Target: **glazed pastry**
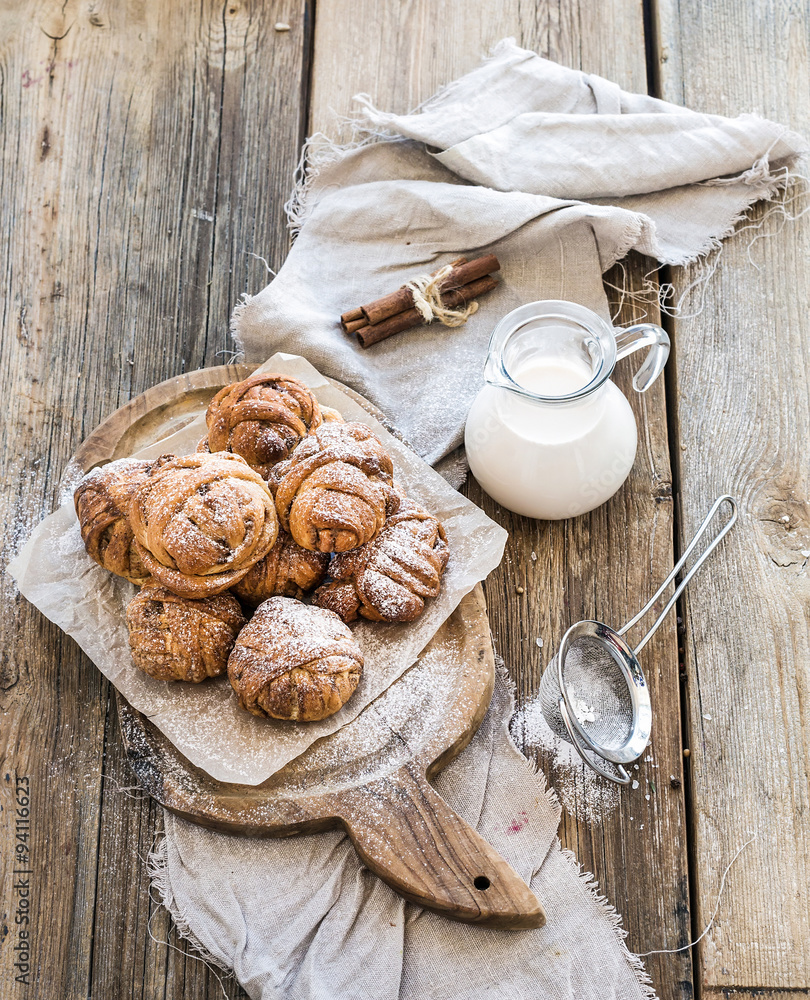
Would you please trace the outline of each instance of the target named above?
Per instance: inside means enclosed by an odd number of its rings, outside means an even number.
[[[312,599],[314,604],[334,611],[346,622],[354,621],[359,615],[374,621],[402,622],[411,621],[424,611],[424,599],[438,595],[449,554],[444,528],[438,520],[414,502],[403,497],[398,512],[389,517],[379,535],[371,542],[358,549],[335,556],[329,570],[332,581],[319,588]]]
[[[265,557],[253,565],[249,571],[233,588],[233,592],[248,605],[255,607],[272,596],[286,596],[300,599],[321,584],[325,578],[330,558],[328,554],[309,551],[302,548],[285,532],[281,531],[273,547]]]
[[[248,625],[241,631],[228,661],[228,676],[242,707],[257,716],[299,721],[316,721],[332,715],[341,708],[357,687],[362,672],[363,656],[349,629],[331,611],[306,605],[287,597],[274,597],[261,605]]]
[[[74,494],[74,502],[82,537],[88,554],[102,567],[139,585],[149,578],[149,572],[143,564],[134,542],[133,533],[126,516],[134,493],[147,477],[152,463],[133,459],[122,459],[92,471],[81,481]]]
[[[287,461],[278,465],[271,474],[269,484],[275,496],[280,523],[304,549],[323,552],[343,552],[360,546],[374,538],[383,525],[386,515],[395,512],[399,503],[399,496],[393,488],[393,466],[389,455],[369,428],[356,422],[326,424],[301,442]]]
[[[236,453],[245,458],[249,465],[265,476],[275,463],[288,457],[300,440],[322,424],[321,410],[315,396],[304,383],[294,377],[271,373],[255,375],[241,382],[226,386],[217,393],[205,413],[208,432],[205,447],[213,453],[223,451]],[[204,450],[202,441],[197,450]]]
[[[134,495],[130,510],[130,520],[138,551],[145,567],[159,582],[179,596],[196,599],[219,594],[235,585],[272,547],[278,534],[278,524],[272,496],[259,473],[251,469],[243,458],[229,453],[206,454],[198,453],[172,460],[148,477]]]
[[[155,581],[149,581],[126,608],[126,615],[132,657],[136,666],[156,679],[170,681],[178,680],[196,683],[226,672],[228,657],[245,619],[238,601],[229,593],[197,600],[179,597]]]

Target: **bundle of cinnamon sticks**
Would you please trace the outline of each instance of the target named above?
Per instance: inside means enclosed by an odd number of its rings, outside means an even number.
[[[345,332],[356,335],[362,347],[366,348],[393,335],[426,323],[422,313],[415,307],[413,290],[403,285],[398,290],[368,304],[346,312],[341,317],[341,325]],[[492,253],[470,261],[463,256],[451,262],[452,270],[440,284],[441,302],[444,308],[456,308],[464,305],[497,287],[498,282],[493,278],[491,273],[500,269],[498,258]]]

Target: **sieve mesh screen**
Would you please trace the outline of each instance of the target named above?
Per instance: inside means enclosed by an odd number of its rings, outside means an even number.
[[[611,647],[594,637],[584,636],[572,641],[564,664],[564,680],[579,721],[595,744],[609,750],[621,749],[630,740],[634,726],[633,704],[626,677]]]
[[[611,647],[593,636],[580,636],[570,643],[564,666],[564,678],[570,701],[574,708],[577,720],[595,744],[609,751],[615,751],[624,747],[632,736],[635,722],[633,704],[626,677]],[[545,670],[541,682],[540,698],[543,715],[553,732],[563,739],[570,739],[559,711],[560,688],[557,684],[556,658]]]

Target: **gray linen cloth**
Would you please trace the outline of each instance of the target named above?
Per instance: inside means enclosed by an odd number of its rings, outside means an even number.
[[[349,151],[311,142],[308,170],[289,207],[298,238],[276,279],[234,313],[234,333],[248,360],[262,360],[278,350],[295,352],[375,402],[429,463],[440,462],[461,444],[466,410],[480,386],[489,333],[501,315],[527,301],[552,297],[577,301],[609,317],[600,275],[633,248],[674,265],[689,262],[719,245],[748,207],[774,195],[787,183],[806,144],[786,128],[751,115],[731,119],[689,112],[642,95],[627,94],[608,81],[557,66],[505,40],[481,66],[408,115],[383,114],[366,100],[362,118],[371,140]],[[154,882],[181,932],[236,975],[251,997],[276,1000],[546,998],[553,1000],[635,998],[652,995],[639,963],[626,951],[616,915],[594,892],[555,837],[560,812],[544,781],[510,743],[506,726],[513,707],[507,683],[500,677],[487,718],[470,746],[436,780],[437,789],[528,881],[548,910],[545,929],[505,933],[455,924],[405,903],[363,867],[342,832],[255,842],[207,831],[166,814],[166,835],[153,856]],[[339,330],[338,315],[460,255],[496,251],[502,263],[501,283],[464,327],[415,329],[365,351]]]
[[[631,1000],[654,996],[639,961],[626,950],[616,912],[594,892],[571,854],[561,850],[556,834],[561,809],[542,777],[513,746],[507,728],[514,706],[509,681],[500,672],[489,711],[471,744],[433,782],[439,793],[499,851],[539,897],[547,913],[547,926],[535,931],[500,931],[459,924],[405,902],[360,863],[348,837],[339,831],[266,841],[214,833],[165,813],[166,836],[150,859],[154,885],[182,933],[216,963],[232,970],[250,996],[267,1000],[513,1000]]]
[[[609,81],[558,66],[506,41],[477,69],[447,87],[412,115],[385,114],[367,105],[361,119],[370,130],[394,137],[344,152],[312,144],[309,173],[290,206],[299,235],[282,269],[270,285],[236,309],[232,329],[248,360],[262,361],[278,349],[302,354],[323,373],[342,380],[378,405],[431,465],[462,443],[465,414],[482,384],[487,342],[497,321],[514,307],[542,298],[577,301],[609,319],[601,275],[633,248],[672,265],[686,263],[715,248],[754,201],[775,196],[807,144],[783,126],[747,114],[736,119],[694,113],[646,96],[627,94]],[[500,287],[480,300],[480,310],[461,327],[426,326],[406,332],[365,350],[338,328],[338,316],[458,257],[496,252],[502,264]]]

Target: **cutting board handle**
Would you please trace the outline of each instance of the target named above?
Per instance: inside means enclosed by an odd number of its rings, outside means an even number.
[[[340,795],[340,816],[364,864],[406,899],[456,920],[505,929],[538,928],[546,922],[540,902],[509,864],[468,824],[446,804],[416,765],[406,765],[396,772]]]

